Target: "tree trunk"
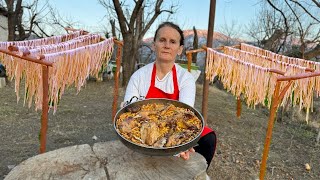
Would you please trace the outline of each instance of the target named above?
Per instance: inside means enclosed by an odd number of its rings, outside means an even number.
[[[137,49],[135,45],[136,43],[134,39],[132,34],[128,33],[126,33],[123,37],[124,42],[123,49],[122,63],[123,65],[123,75],[122,86],[125,87],[129,81],[130,78],[134,71],[135,61],[135,55],[137,51]]]
[[[198,49],[198,38],[197,31],[195,27],[196,26],[193,26],[194,36],[193,45],[193,49]],[[195,63],[197,62],[197,53],[193,53],[192,56],[192,62]]]
[[[110,21],[110,22],[112,30],[112,36],[115,37],[116,37],[116,33],[115,20],[113,19],[111,20]]]
[[[11,12],[9,12],[8,15],[8,41],[14,41],[15,39],[15,19],[16,19],[14,14]]]

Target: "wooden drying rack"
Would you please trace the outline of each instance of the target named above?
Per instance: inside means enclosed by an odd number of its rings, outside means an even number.
[[[259,176],[260,180],[263,180],[265,175],[266,170],[266,166],[269,152],[272,136],[274,122],[276,117],[276,113],[280,103],[281,103],[287,91],[290,87],[292,84],[294,80],[296,80],[313,77],[318,76],[320,76],[320,72],[310,68],[306,68],[305,73],[289,76],[284,76],[285,73],[275,69],[270,69],[270,72],[275,73],[281,75],[277,77],[276,78],[276,83],[274,91],[271,102],[270,112],[269,114],[267,130],[264,147],[262,158],[260,166],[260,174]],[[192,59],[192,53],[200,52],[208,50],[207,49],[207,47],[203,46],[202,48],[194,50],[190,50],[186,52],[188,60],[188,70],[190,71]],[[239,114],[239,109],[241,109],[241,101],[239,97],[237,99],[237,117]],[[223,50],[224,46],[216,48],[214,49],[216,50]],[[281,90],[281,83],[286,83],[284,87]],[[235,46],[231,46],[234,48],[240,48],[240,44]],[[272,61],[273,60],[269,58],[266,60],[268,60]],[[207,104],[203,104],[203,106],[206,105]],[[204,97],[202,98],[206,98],[208,97]],[[205,113],[207,112],[202,112]]]
[[[270,73],[271,72],[281,75],[276,78],[276,83],[274,92],[272,98],[267,130],[267,131],[262,159],[260,167],[260,179],[264,179],[265,172],[269,149],[271,141],[274,122],[276,116],[276,112],[280,103],[283,99],[287,91],[292,84],[294,80],[318,76],[320,76],[320,72],[314,72],[314,69],[307,68],[306,73],[302,73],[297,75],[291,76],[284,76],[284,72],[274,69],[270,69]],[[32,62],[37,63],[42,65],[42,72],[43,92],[42,113],[41,120],[40,143],[40,153],[44,153],[46,150],[46,140],[48,117],[48,68],[52,67],[52,63],[43,60],[43,56],[35,57],[32,56],[27,53],[20,54],[16,53],[17,47],[11,46],[7,49],[1,49],[0,47],[0,52],[25,60]],[[118,97],[119,81],[121,62],[121,55],[123,44],[124,43],[114,38],[114,43],[117,44],[116,65],[115,83],[114,92],[114,97],[112,111],[112,119],[114,120],[115,115],[117,111],[117,103]],[[191,71],[192,55],[194,53],[206,51],[208,47],[204,46],[199,49],[186,51],[186,54],[188,61],[187,67],[189,72]],[[237,98],[237,116],[239,113],[239,109],[241,109],[241,102],[240,98]],[[287,82],[284,88],[281,89],[281,82]],[[223,46],[218,48],[215,48],[215,50],[223,50]],[[202,107],[207,107],[207,103],[202,103]],[[75,29],[67,28],[65,30],[76,31]],[[207,112],[203,111],[203,116],[207,116]],[[241,46],[232,46],[235,48],[239,48]],[[205,125],[207,122],[205,120]]]
[[[28,53],[19,53],[17,50],[19,49],[15,46],[9,46],[8,49],[4,49],[0,48],[0,52],[9,55],[28,61],[43,65],[42,66],[42,74],[43,92],[42,111],[41,120],[40,141],[40,153],[42,153],[46,152],[46,138],[48,126],[48,122],[49,102],[48,91],[49,85],[48,80],[49,82],[49,73],[48,75],[49,69],[47,68],[52,67],[53,64],[44,60],[44,56],[40,55],[36,57],[33,56]],[[117,62],[117,66],[115,86],[115,90],[114,92],[117,97],[118,95],[118,80],[120,68],[121,55],[121,51],[123,44],[122,42],[117,40],[118,39],[114,39],[114,43],[117,44],[118,48],[116,60]],[[79,31],[79,30],[68,28],[64,28],[68,31]],[[114,102],[115,107],[118,103],[114,101]],[[84,31],[86,35],[88,32]],[[65,37],[67,35],[65,35],[61,37]],[[103,38],[100,40],[104,40]]]

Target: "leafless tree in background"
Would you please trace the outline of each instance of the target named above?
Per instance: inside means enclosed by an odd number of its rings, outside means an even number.
[[[18,1],[10,0],[6,0],[4,1],[5,2],[1,1],[0,7],[2,10],[2,15],[6,15],[8,18],[8,40],[10,40],[11,41],[16,39],[16,37],[15,32],[19,25],[18,24],[21,19],[23,13],[22,6],[22,0],[16,0]],[[21,29],[21,26],[20,27]]]
[[[63,27],[71,26],[73,25],[72,21],[68,20],[64,20],[59,14],[59,12],[50,5],[47,0],[34,0],[30,1],[16,0],[0,0],[0,14],[6,16],[8,19],[8,41],[29,39],[32,34],[38,37],[46,37],[58,34],[65,28]]]
[[[232,20],[230,24],[229,25],[225,19],[224,23],[225,22],[222,26],[218,28],[218,32],[219,31],[226,36],[225,39],[221,39],[219,38],[220,43],[223,45],[229,46],[238,43],[237,39],[239,39],[241,35],[242,31],[242,29],[240,25],[239,26],[235,20]]]
[[[289,0],[280,1],[270,0],[266,0],[262,3],[262,7],[258,17],[249,24],[248,33],[251,37],[257,41],[260,46],[271,51],[284,53],[288,55],[307,59],[311,59],[320,55],[320,5],[319,7],[320,2],[316,0],[309,1]]]
[[[74,28],[76,27],[74,26],[80,26],[77,21],[73,20],[73,18],[69,17],[64,17],[60,14],[59,10],[54,7],[50,5],[49,5],[48,9],[49,9],[48,15],[46,19],[46,23],[44,23],[44,27],[45,25],[47,31],[51,31],[52,34],[57,34],[64,33],[65,29],[63,28],[67,27]],[[48,30],[47,26],[48,27],[50,27],[50,30]],[[79,29],[80,28],[75,28],[77,29]]]
[[[1,13],[2,15],[6,15],[8,18],[8,39],[9,41],[18,40],[23,40],[30,37],[31,34],[37,34],[35,29],[40,30],[41,30],[40,26],[39,25],[41,21],[44,16],[40,13],[43,12],[47,8],[48,4],[47,0],[44,3],[40,8],[39,5],[39,0],[37,0],[29,1],[29,3],[25,3],[24,4],[22,0],[4,0],[6,1],[1,1],[0,5],[0,9],[2,9]]]
[[[108,13],[115,16],[113,18],[118,20],[118,23],[124,43],[123,50],[123,77],[122,86],[126,86],[127,82],[134,71],[135,65],[137,62],[137,55],[142,39],[151,26],[161,13],[174,13],[176,9],[176,5],[169,5],[168,7],[164,7],[163,0],[156,0],[152,1],[144,0],[136,0],[129,3],[125,1],[113,0],[110,3],[110,0],[99,0],[99,3],[106,8]]]
[[[256,18],[251,20],[251,21],[247,27],[247,35],[253,39],[253,41],[257,42],[259,46],[263,47],[265,49],[270,50],[274,52],[278,52],[281,48],[282,37],[286,36],[286,33],[289,34],[288,24],[292,22],[287,19],[283,20],[282,16],[278,14],[277,13],[271,6],[269,6],[267,2],[261,2],[260,13],[259,11],[258,16],[254,17]]]

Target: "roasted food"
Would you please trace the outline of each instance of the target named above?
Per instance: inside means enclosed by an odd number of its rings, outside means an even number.
[[[139,107],[127,108],[125,113],[121,114],[116,121],[116,127],[119,133],[125,138],[130,141],[144,146],[160,148],[172,147],[180,145],[188,142],[195,138],[201,132],[202,128],[202,122],[192,111],[185,108],[177,107],[171,104],[155,103],[150,103]]]

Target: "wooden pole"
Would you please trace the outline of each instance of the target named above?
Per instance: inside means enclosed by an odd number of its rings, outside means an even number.
[[[48,66],[44,66],[43,64],[42,69],[42,76],[43,90],[43,94],[42,111],[41,122],[40,141],[40,153],[44,153],[46,150],[46,138],[48,126],[48,113],[49,107],[48,102],[49,104],[48,97],[48,86],[49,88],[48,81]]]
[[[236,114],[239,119],[241,115],[242,106],[240,97],[237,97],[237,113]]]
[[[264,148],[262,159],[260,167],[260,180],[263,180],[265,175],[267,159],[268,159],[268,155],[270,147],[272,136],[273,127],[276,116],[276,112],[278,108],[278,106],[282,100],[285,94],[293,82],[291,81],[289,81],[287,85],[281,90],[280,89],[281,83],[282,82],[277,80],[274,92],[272,99],[269,118],[268,124],[267,131]]]
[[[191,50],[186,51],[186,54],[192,53],[191,54],[193,53],[206,51],[207,47],[205,46],[201,47],[203,48]]]
[[[216,0],[210,0],[210,5],[209,20],[208,24],[207,43],[207,47],[212,47],[213,36],[214,28],[215,14],[216,4]],[[204,118],[205,124],[207,124],[208,114],[207,116],[208,106],[208,100],[209,82],[210,82],[206,72],[206,66],[204,69],[203,95],[202,104],[202,114]]]
[[[275,88],[274,93],[272,99],[270,111],[268,125],[267,131],[264,148],[262,160],[260,167],[260,180],[263,180],[265,175],[266,163],[268,157],[269,149],[271,141],[272,133],[273,126],[276,115],[277,108],[279,103],[278,99],[281,82],[277,82]]]
[[[289,76],[278,77],[278,81],[284,81],[295,80],[311,77],[318,76],[320,75],[320,71],[316,71],[314,72],[302,73],[300,74]]]
[[[119,87],[120,67],[121,69],[121,56],[122,48],[122,44],[118,43],[116,44],[118,44],[116,59],[116,72],[114,77],[115,77],[114,95],[112,110],[112,120],[113,122],[117,111],[118,92]]]
[[[187,64],[188,70],[188,72],[191,72],[191,67],[192,57],[192,53],[186,53],[188,61],[188,66]]]

